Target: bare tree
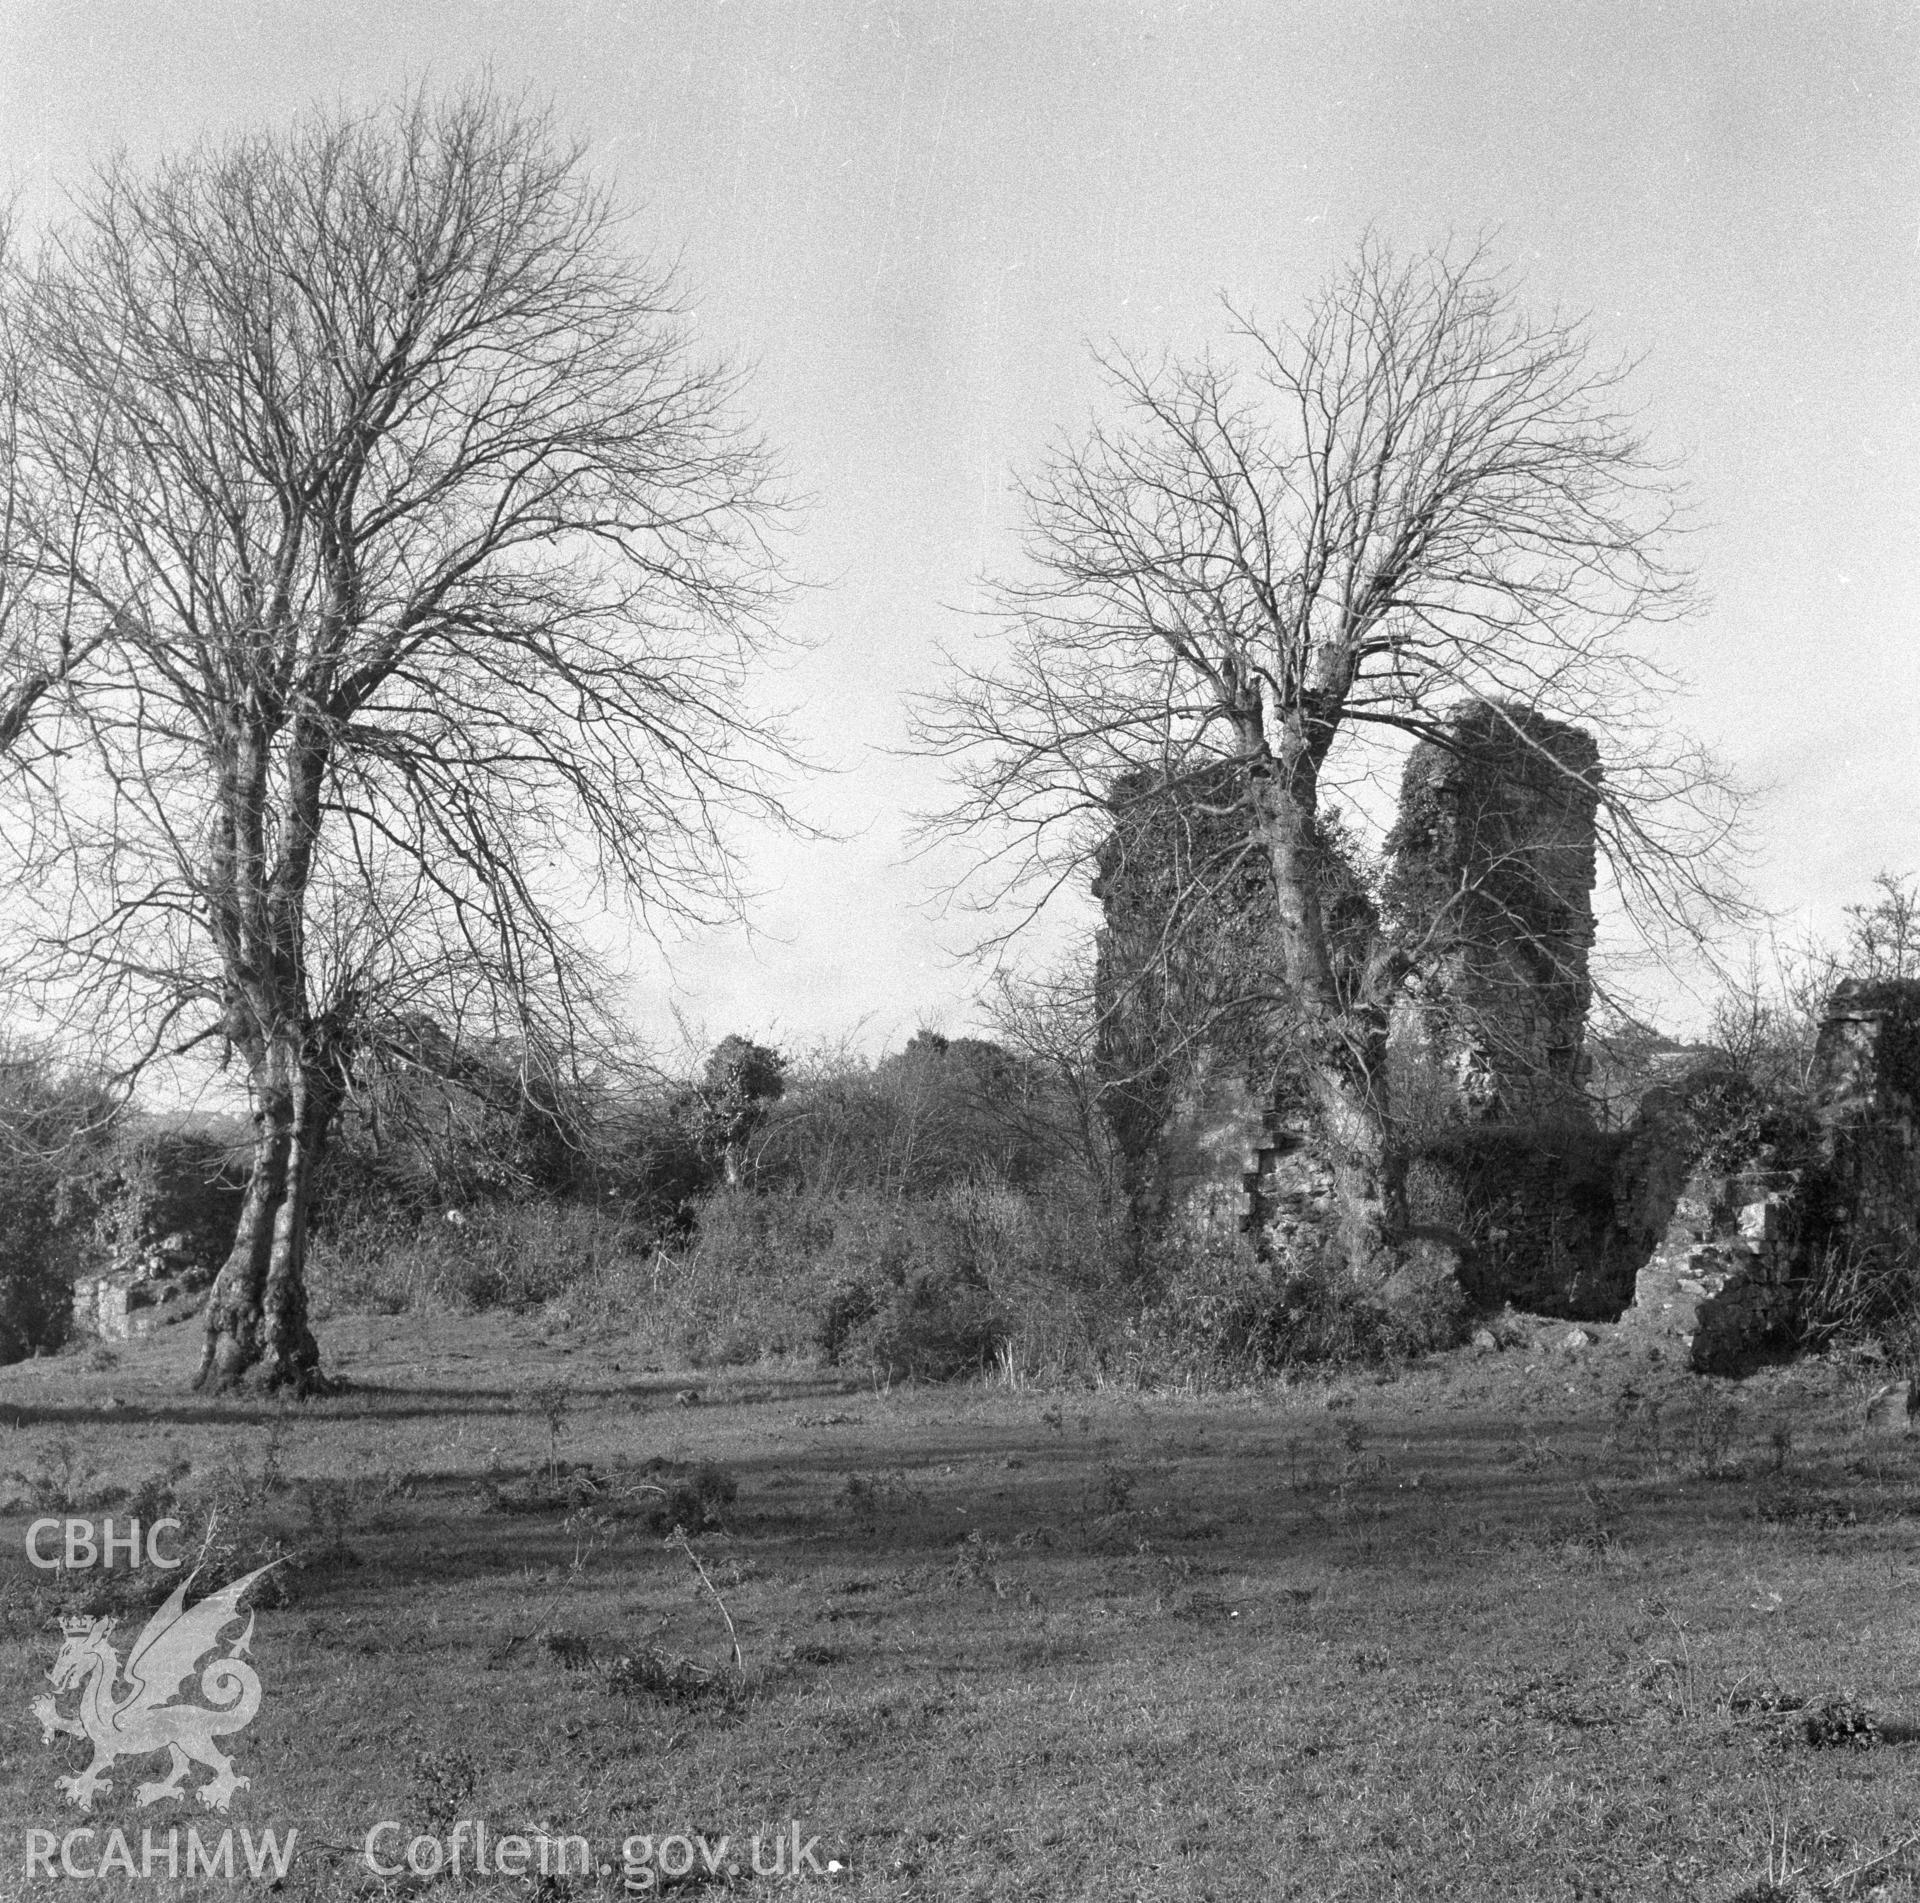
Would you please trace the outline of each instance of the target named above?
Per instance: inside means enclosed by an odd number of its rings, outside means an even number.
[[[1846,906],[1846,947],[1842,955],[1847,975],[1877,983],[1910,981],[1920,976],[1920,881],[1912,876],[1901,877],[1883,870],[1871,881],[1878,895],[1873,901]]]
[[[1254,865],[1273,895],[1259,957],[1278,978],[1267,998],[1301,1055],[1336,1175],[1349,1258],[1358,1267],[1389,1252],[1405,1221],[1385,1058],[1392,1001],[1435,946],[1390,928],[1353,938],[1330,922],[1325,795],[1344,790],[1360,817],[1412,736],[1447,742],[1447,712],[1464,701],[1581,723],[1601,740],[1600,845],[1620,894],[1649,927],[1686,930],[1730,896],[1720,874],[1731,814],[1725,783],[1695,748],[1663,738],[1659,718],[1670,683],[1636,645],[1641,629],[1690,605],[1689,577],[1672,557],[1675,495],[1619,403],[1624,370],[1599,363],[1580,325],[1528,316],[1480,252],[1401,259],[1371,240],[1294,327],[1262,325],[1233,311],[1228,351],[1191,360],[1102,357],[1116,419],[1061,447],[1026,486],[1031,568],[1002,589],[1009,625],[986,664],[958,667],[952,688],[923,714],[923,739],[955,760],[962,790],[945,822],[980,833],[993,892],[1054,891],[1116,831],[1197,814],[1211,843],[1168,913],[1166,956],[1175,957],[1183,918],[1211,931]],[[1534,748],[1538,723],[1515,714],[1513,744]]]
[[[1110,1203],[1117,1198],[1121,1171],[1110,1121],[1103,1113],[1104,1086],[1098,1044],[1097,984],[1091,956],[1067,957],[1052,969],[1034,974],[999,970],[984,1001],[985,1014],[999,1042],[1042,1079],[1047,1089],[1031,1125],[1036,1143],[1051,1151]]]
[[[671,272],[634,261],[611,205],[546,119],[480,90],[441,100],[421,95],[364,116],[328,113],[167,160],[146,174],[114,162],[5,293],[6,320],[33,366],[8,452],[13,587],[64,613],[83,658],[37,691],[38,778],[10,780],[14,968],[45,1008],[75,1012],[130,1041],[133,1065],[210,1042],[243,1065],[254,1111],[251,1180],[235,1243],[211,1292],[201,1382],[229,1383],[257,1364],[269,1383],[305,1390],[319,1378],[302,1277],[312,1176],[359,1051],[385,1025],[471,1027],[552,1053],[576,1042],[595,996],[590,922],[611,900],[704,913],[729,902],[724,826],[743,809],[781,818],[774,773],[787,756],[746,700],[780,582],[762,535],[775,508],[764,450],[732,421],[736,379],[692,355]]]
[[[36,773],[38,765],[33,749],[34,716],[48,695],[68,681],[89,659],[101,637],[76,636],[70,591],[48,586],[24,519],[19,449],[23,415],[28,405],[37,365],[22,333],[20,300],[0,299],[0,758],[13,773]],[[10,216],[0,215],[0,283],[18,284],[20,276],[14,228]],[[43,539],[54,525],[42,510],[37,532]]]

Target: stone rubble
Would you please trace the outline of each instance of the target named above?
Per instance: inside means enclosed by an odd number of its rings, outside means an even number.
[[[1734,1208],[1737,1187],[1713,1178],[1694,1177],[1683,1190],[1665,1235],[1637,1276],[1633,1303],[1621,1320],[1628,1333],[1666,1338],[1702,1374],[1746,1373],[1767,1351],[1790,1345],[1795,1335],[1804,1280],[1792,1243],[1794,1190],[1778,1190]]]
[[[102,1274],[79,1278],[74,1287],[73,1321],[76,1332],[110,1341],[132,1339],[197,1313],[199,1296],[213,1280],[213,1271],[193,1258],[188,1237],[176,1231]]]

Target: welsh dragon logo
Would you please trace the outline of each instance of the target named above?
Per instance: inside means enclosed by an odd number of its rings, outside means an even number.
[[[260,1708],[261,1682],[247,1655],[254,1619],[225,1652],[199,1670],[201,1660],[220,1645],[222,1633],[239,1618],[240,1600],[271,1566],[261,1567],[187,1608],[185,1580],[150,1619],[123,1666],[111,1642],[112,1619],[71,1618],[62,1620],[63,1643],[49,1674],[56,1693],[33,1700],[45,1744],[61,1733],[90,1740],[94,1759],[79,1775],[57,1779],[58,1788],[83,1810],[91,1810],[95,1796],[113,1789],[104,1772],[117,1757],[141,1758],[166,1750],[172,1755],[166,1776],[137,1786],[140,1806],[183,1796],[182,1781],[196,1762],[215,1774],[194,1793],[203,1806],[225,1812],[235,1792],[249,1785],[214,1741],[245,1729]],[[175,1702],[176,1695],[199,1669],[198,1692],[209,1704]],[[57,1697],[81,1687],[77,1718],[58,1711]]]

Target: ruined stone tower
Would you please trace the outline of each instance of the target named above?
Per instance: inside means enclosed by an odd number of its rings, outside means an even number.
[[[1453,713],[1443,736],[1416,745],[1404,770],[1399,818],[1389,843],[1388,911],[1403,942],[1433,948],[1413,1009],[1427,1048],[1452,1077],[1461,1110],[1476,1119],[1524,1122],[1584,1116],[1585,1024],[1591,995],[1588,962],[1593,936],[1599,753],[1588,734],[1515,703],[1473,703]]]
[[[1406,767],[1380,911],[1331,824],[1321,893],[1335,952],[1359,969],[1382,926],[1420,954],[1420,987],[1403,1010],[1452,1086],[1457,1110],[1470,1124],[1588,1126],[1584,1091],[1599,753],[1587,734],[1516,705],[1475,703],[1456,711],[1439,737],[1416,745]],[[1177,788],[1140,773],[1116,782],[1094,890],[1103,910],[1096,981],[1103,1106],[1124,1157],[1135,1214],[1151,1225],[1199,1202],[1237,1209],[1245,1226],[1268,1229],[1283,1205],[1323,1200],[1304,1085],[1272,1034],[1273,1014],[1255,1001],[1285,992],[1273,941],[1271,868],[1247,840],[1237,768],[1225,763]]]
[[[1276,1035],[1274,1002],[1286,990],[1272,928],[1273,891],[1270,861],[1247,836],[1244,769],[1225,761],[1172,787],[1143,772],[1119,778],[1108,801],[1114,823],[1099,853],[1093,890],[1105,918],[1097,939],[1096,1000],[1102,1106],[1123,1160],[1133,1212],[1145,1226],[1197,1214],[1251,1232],[1325,1201],[1325,1172],[1313,1142],[1304,1078]],[[1328,821],[1322,843],[1321,897],[1336,956],[1363,961],[1379,921],[1337,821]]]
[[[1161,789],[1148,773],[1122,775],[1109,797],[1113,826],[1099,853],[1093,890],[1105,918],[1098,936],[1095,994],[1102,1107],[1119,1149],[1136,1218],[1154,1225],[1211,1184],[1235,1198],[1248,1156],[1262,1145],[1270,1056],[1261,1049],[1257,1027],[1230,1010],[1235,994],[1277,984],[1268,937],[1272,885],[1265,860],[1249,850],[1235,811],[1240,785],[1236,770],[1224,765],[1176,792]]]

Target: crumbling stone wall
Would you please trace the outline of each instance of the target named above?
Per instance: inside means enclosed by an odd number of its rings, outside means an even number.
[[[1810,1245],[1816,1249],[1850,1248],[1858,1256],[1888,1266],[1908,1262],[1920,1269],[1920,980],[1852,981],[1840,985],[1829,1002],[1816,1043],[1812,1080],[1818,1139],[1818,1187],[1808,1212]]]
[[[1451,1231],[1463,1246],[1459,1277],[1471,1295],[1577,1319],[1613,1319],[1632,1297],[1635,1269],[1647,1251],[1615,1209],[1618,1165],[1633,1138],[1597,1130],[1585,1091],[1600,756],[1590,735],[1514,703],[1473,703],[1454,712],[1441,737],[1420,742],[1407,759],[1383,898],[1389,929],[1422,956],[1414,987],[1396,1011],[1396,1045],[1428,1100],[1408,1158],[1409,1210],[1414,1222]]]
[[[1409,1014],[1426,1058],[1451,1078],[1453,1098],[1408,1156],[1414,1234],[1444,1234],[1469,1294],[1577,1319],[1619,1319],[1703,1372],[1735,1375],[1806,1339],[1819,1284],[1839,1264],[1920,1278],[1920,981],[1845,983],[1832,997],[1817,1044],[1811,1113],[1761,1102],[1739,1074],[1699,1064],[1647,1089],[1627,1129],[1598,1130],[1584,1096],[1599,763],[1590,737],[1518,707],[1472,706],[1410,756],[1384,897],[1387,928],[1428,943],[1428,972]],[[1137,775],[1119,784],[1095,890],[1104,907],[1097,982],[1105,1107],[1127,1162],[1136,1215],[1147,1225],[1191,1218],[1215,1234],[1229,1208],[1254,1245],[1280,1255],[1308,1246],[1331,1212],[1331,1185],[1270,1015],[1232,1008],[1234,998],[1283,989],[1271,957],[1269,869],[1247,846],[1229,770],[1172,793]],[[1360,946],[1380,925],[1361,882],[1330,861],[1328,895],[1334,930]]]
[[[1453,1079],[1459,1111],[1478,1120],[1523,1122],[1588,1115],[1583,1091],[1585,1026],[1591,995],[1588,961],[1593,940],[1599,753],[1589,734],[1514,703],[1474,703],[1454,713],[1442,738],[1420,741],[1405,765],[1386,893],[1389,915],[1406,942],[1431,946],[1413,1009],[1429,1054]]]
[[[1666,1169],[1680,1156],[1695,1166],[1673,1204],[1670,1225],[1639,1272],[1629,1324],[1667,1337],[1697,1372],[1738,1374],[1802,1342],[1817,1318],[1809,1311],[1821,1283],[1838,1271],[1866,1277],[1920,1273],[1920,981],[1854,982],[1839,986],[1824,1012],[1812,1069],[1812,1127],[1792,1142],[1761,1140],[1749,1156],[1729,1157],[1695,1140],[1689,1153],[1684,1124],[1668,1133]]]
[[[1628,1331],[1668,1350],[1696,1372],[1738,1376],[1796,1344],[1806,1279],[1797,1184],[1771,1187],[1748,1178],[1703,1171],[1690,1176],[1677,1197],[1665,1233],[1637,1272],[1632,1304],[1621,1319]]]
[[[1267,925],[1271,906],[1271,875],[1262,857],[1246,849],[1244,820],[1235,810],[1241,788],[1238,773],[1225,765],[1170,790],[1144,772],[1121,777],[1108,800],[1114,822],[1098,856],[1093,892],[1104,912],[1097,943],[1095,999],[1102,1108],[1120,1150],[1135,1221],[1146,1228],[1160,1227],[1197,1199],[1211,1223],[1227,1202],[1238,1225],[1250,1222],[1249,1179],[1256,1177],[1272,1111],[1274,1061],[1252,1012],[1234,1010],[1234,999],[1273,985]]]
[[[1429,946],[1427,976],[1408,1013],[1429,1064],[1452,1079],[1453,1097],[1407,1158],[1415,1232],[1452,1237],[1462,1285],[1477,1298],[1590,1321],[1626,1316],[1705,1370],[1735,1372],[1794,1338],[1816,1238],[1877,1221],[1889,1247],[1910,1239],[1920,1196],[1915,1140],[1920,1090],[1920,990],[1845,989],[1822,1041],[1827,1161],[1808,1176],[1769,1139],[1734,1158],[1713,1148],[1740,1116],[1737,1080],[1705,1068],[1648,1092],[1627,1130],[1596,1129],[1583,1092],[1599,763],[1589,736],[1518,707],[1470,706],[1409,758],[1384,899],[1389,928]],[[1145,779],[1121,783],[1095,889],[1105,908],[1098,978],[1108,1113],[1130,1163],[1136,1210],[1147,1223],[1176,1220],[1183,1209],[1214,1226],[1228,1202],[1256,1244],[1280,1255],[1306,1245],[1330,1214],[1331,1190],[1303,1106],[1259,1017],[1225,1010],[1236,992],[1281,988],[1270,963],[1267,867],[1244,850],[1244,830],[1225,771],[1180,799],[1155,794]],[[1336,888],[1337,928],[1357,937],[1380,927],[1356,882],[1352,899]]]
[[[195,1310],[197,1296],[211,1283],[232,1242],[244,1194],[245,1162],[233,1138],[216,1132],[160,1127],[129,1133],[111,1148],[90,1180],[72,1185],[76,1216],[88,1212],[92,1255],[106,1266],[77,1276],[73,1291],[73,1326],[109,1339],[126,1338],[164,1320],[179,1320]]]

